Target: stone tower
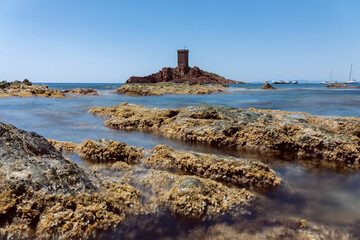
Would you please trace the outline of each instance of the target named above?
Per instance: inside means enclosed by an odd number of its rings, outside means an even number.
[[[187,69],[189,68],[188,63],[188,56],[189,50],[185,49],[180,49],[182,50],[177,50],[178,54],[178,68],[183,69]]]

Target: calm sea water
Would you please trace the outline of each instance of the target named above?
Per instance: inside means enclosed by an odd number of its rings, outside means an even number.
[[[19,128],[36,132],[48,138],[79,143],[86,139],[97,139],[106,138],[124,142],[131,145],[137,145],[149,149],[158,144],[165,144],[179,150],[189,150],[252,158],[267,162],[285,179],[285,186],[266,194],[266,200],[263,204],[269,215],[278,215],[293,216],[323,223],[345,226],[360,226],[360,174],[356,172],[350,173],[343,173],[336,170],[310,167],[298,162],[285,161],[281,156],[269,156],[265,153],[248,153],[236,150],[223,148],[213,148],[206,145],[190,143],[169,139],[152,134],[135,131],[122,131],[106,128],[103,124],[104,119],[90,115],[86,112],[93,106],[103,106],[107,107],[125,102],[138,104],[149,107],[170,108],[181,108],[202,103],[222,105],[245,108],[253,107],[258,108],[306,112],[319,115],[335,115],[360,117],[360,89],[327,89],[324,85],[318,84],[274,85],[280,89],[276,91],[268,91],[260,90],[261,84],[232,85],[229,89],[228,93],[196,96],[186,95],[174,95],[138,97],[114,94],[115,89],[122,84],[104,84],[55,83],[46,85],[54,89],[93,88],[99,91],[100,96],[72,96],[66,99],[36,98],[0,98],[0,121],[12,124]],[[74,156],[74,161],[80,164],[85,164]],[[188,232],[189,226],[185,227],[176,220],[172,221],[183,226]],[[206,222],[207,226],[212,223]]]

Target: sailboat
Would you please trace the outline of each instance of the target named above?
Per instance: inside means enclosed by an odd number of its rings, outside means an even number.
[[[349,76],[349,80],[344,83],[349,84],[353,84],[360,83],[355,80],[356,79],[351,79],[352,71],[352,66],[354,65],[351,64]]]
[[[325,81],[319,82],[322,84],[336,84],[337,82],[332,80],[333,70],[332,68],[331,70],[331,74],[330,81]]]

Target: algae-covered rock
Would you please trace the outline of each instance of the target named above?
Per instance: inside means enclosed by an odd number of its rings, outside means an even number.
[[[276,186],[281,183],[281,178],[276,176],[275,172],[266,165],[260,162],[243,159],[238,158],[191,152],[186,152],[176,151],[169,147],[162,145],[157,145],[152,151],[153,154],[145,160],[145,164],[153,167],[167,169],[180,169],[189,173],[219,181],[221,181],[233,183],[241,187],[254,187],[267,188]]]
[[[336,83],[334,84],[328,85],[325,87],[330,88],[360,88],[359,86],[351,86],[347,84],[343,83]]]
[[[98,94],[99,93],[95,90],[91,88],[86,89],[82,88],[74,88],[76,89],[65,90],[61,92],[69,94],[84,95],[93,95],[97,96]]]
[[[360,119],[355,117],[324,117],[303,113],[290,112],[271,110],[260,110],[252,108],[247,110],[238,108],[202,104],[181,109],[165,109],[149,108],[123,102],[121,105],[107,108],[97,107],[90,109],[89,113],[111,118],[105,121],[105,125],[116,129],[151,130],[166,136],[186,140],[196,141],[220,146],[241,147],[264,150],[278,151],[291,153],[300,157],[313,157],[326,159],[335,162],[344,167],[358,168],[360,164]]]
[[[139,83],[130,83],[124,84],[116,90],[117,93],[138,96],[142,95],[145,96],[154,96],[168,94],[183,94],[198,95],[224,92],[227,86],[223,84],[215,84],[207,85],[199,83],[184,83],[176,84],[165,82],[160,82],[158,83],[143,84]]]
[[[147,202],[152,209],[164,207],[174,214],[193,219],[205,219],[213,217],[237,207],[242,208],[251,205],[256,195],[243,188],[232,187],[228,187],[220,183],[210,179],[206,179],[195,176],[180,175],[164,171],[152,169],[146,173],[140,176],[128,176],[136,185],[141,185],[148,190]]]
[[[141,213],[142,209],[138,190],[126,183],[115,179],[111,180],[105,179],[100,175],[96,175],[67,160],[44,138],[35,133],[23,131],[13,126],[0,123],[0,239],[87,239],[91,237],[95,237],[103,231],[113,229],[124,220],[126,215],[135,215]]]
[[[95,163],[113,163],[118,161],[122,161],[128,163],[137,163],[144,156],[144,152],[142,148],[130,146],[122,142],[118,142],[113,140],[109,140],[103,139],[96,141],[88,139],[84,141],[80,144],[76,144],[71,142],[52,140],[54,139],[47,139],[58,151],[71,152],[77,154],[84,159],[89,160]]]
[[[17,81],[10,82],[2,81],[0,84],[0,98],[7,97],[35,97],[33,96],[41,97],[60,98],[64,98],[65,96],[62,92],[61,90],[57,90],[48,88],[48,86],[41,84],[37,85],[33,85],[29,80],[25,79],[23,82]]]
[[[139,161],[143,157],[143,153],[141,149],[126,145],[125,143],[109,140],[102,139],[101,141],[86,140],[80,145],[79,150],[79,155],[84,158],[97,162],[110,162],[123,161],[129,163],[135,163]]]
[[[101,159],[101,162],[111,162],[111,165],[101,164],[92,168],[104,172],[110,171],[121,172],[125,181],[137,187],[141,193],[142,201],[146,210],[152,212],[165,208],[175,214],[190,218],[201,219],[212,217],[227,212],[234,207],[249,206],[257,196],[244,188],[272,188],[280,184],[281,180],[269,167],[262,163],[243,159],[191,152],[181,152],[164,145],[158,145],[152,150],[147,152],[148,158],[144,156],[143,152],[134,152],[130,155],[136,157],[136,161],[125,162],[122,156],[128,154],[128,149],[138,150],[136,148],[114,141],[98,141],[86,140],[81,145],[88,149],[86,159]],[[112,150],[116,156],[101,153]],[[81,147],[77,147],[77,153],[81,153]],[[113,148],[120,144],[121,148]],[[226,187],[224,183],[231,183]],[[55,145],[61,145],[55,141]],[[178,169],[184,171],[179,173]],[[183,175],[185,171],[187,175]]]
[[[63,152],[77,152],[79,147],[79,144],[76,144],[72,142],[64,141],[59,141],[52,139],[47,138],[46,140],[57,150],[62,153]]]
[[[266,90],[274,90],[278,88],[273,87],[273,86],[266,82],[261,88],[261,89]]]

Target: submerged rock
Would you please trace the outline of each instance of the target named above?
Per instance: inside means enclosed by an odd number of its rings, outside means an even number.
[[[261,89],[266,90],[274,90],[278,88],[273,87],[273,86],[266,82],[261,88]]]
[[[76,89],[65,90],[61,92],[69,94],[86,95],[98,95],[98,92],[95,90],[91,88],[86,89],[82,88],[74,88]]]
[[[228,86],[223,84],[217,84],[207,85],[199,83],[186,83],[176,84],[164,82],[157,83],[144,84],[136,83],[131,83],[123,84],[121,87],[117,88],[116,93],[120,94],[124,94],[138,96],[142,95],[145,96],[154,96],[168,94],[185,94],[198,95],[224,92]]]
[[[256,197],[256,195],[243,188],[232,187],[228,187],[214,180],[201,178],[196,176],[191,176],[181,175],[159,170],[152,169],[140,176],[132,175],[128,176],[131,182],[137,185],[140,185],[151,193],[143,196],[148,198],[146,202],[150,209],[165,208],[174,214],[179,215],[183,217],[195,219],[202,219],[204,220],[228,211],[236,207],[241,208],[251,205]]]
[[[336,83],[334,84],[328,85],[325,87],[330,88],[360,88],[359,86],[351,86],[347,84],[343,83]]]
[[[141,130],[151,130],[166,136],[187,140],[195,141],[222,146],[243,147],[256,149],[278,151],[291,153],[301,157],[313,157],[326,159],[337,163],[343,167],[359,168],[360,162],[360,119],[355,117],[335,117],[327,118],[305,113],[289,112],[274,110],[260,110],[252,108],[247,110],[238,108],[202,104],[181,109],[166,109],[148,108],[133,104],[124,103],[120,105],[107,108],[103,107],[93,107],[88,113],[111,118],[105,121],[105,125],[116,129]]]
[[[65,96],[62,92],[61,90],[56,90],[48,88],[48,86],[41,84],[37,85],[33,85],[29,80],[25,79],[23,82],[17,81],[10,82],[4,81],[0,82],[0,98],[16,96],[14,97],[35,97],[33,96],[41,97],[62,98],[66,97]]]
[[[23,131],[13,126],[0,123],[0,239],[27,239],[31,238],[40,239],[84,239],[96,236],[103,231],[112,229],[122,222],[126,215],[140,214],[142,210],[139,193],[134,187],[118,180],[109,180],[88,171],[67,160],[42,137],[35,133]]]
[[[130,155],[136,157],[137,163],[130,165],[124,162],[123,158],[115,158],[110,154],[101,155],[102,162],[115,162],[111,165],[102,165],[94,168],[101,171],[121,171],[127,181],[140,189],[145,208],[150,212],[163,208],[169,209],[172,213],[191,218],[200,219],[211,217],[226,212],[236,206],[246,206],[257,196],[244,188],[254,188],[252,187],[269,188],[275,187],[281,183],[281,178],[275,175],[275,172],[263,163],[242,159],[190,152],[180,152],[163,145],[158,145],[148,152],[146,158],[142,151],[133,151]],[[116,155],[127,155],[130,148],[137,149],[112,140],[111,146],[122,145],[122,148],[115,148]],[[91,144],[99,145],[102,141],[85,140],[81,145],[91,149],[98,149]],[[88,151],[87,159],[98,158],[97,151]],[[108,152],[114,150],[106,140],[102,152]],[[53,141],[54,146],[61,146],[65,143]],[[76,148],[77,153],[81,153],[80,146]],[[231,187],[224,186],[225,182],[230,183]],[[178,169],[184,171],[179,173]]]

